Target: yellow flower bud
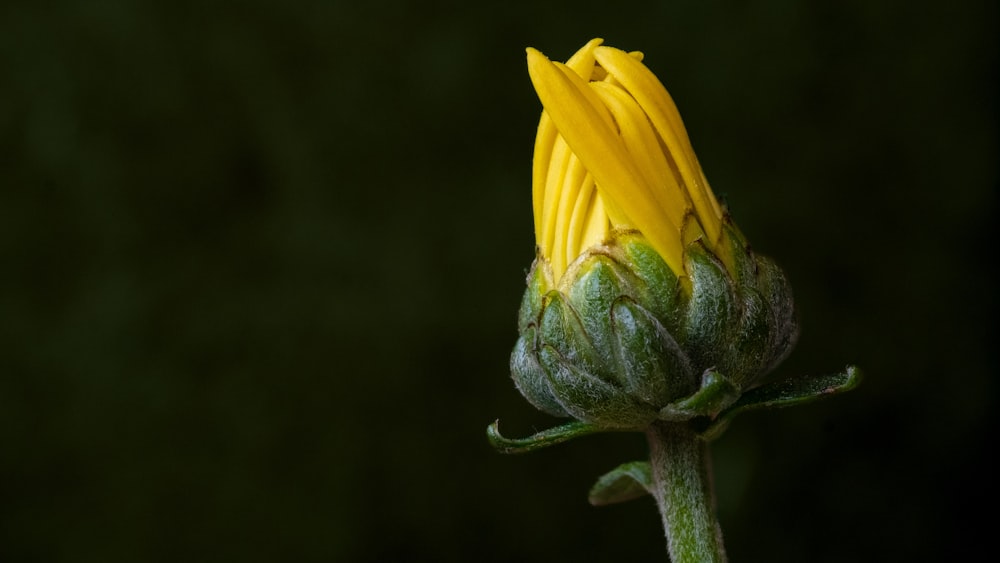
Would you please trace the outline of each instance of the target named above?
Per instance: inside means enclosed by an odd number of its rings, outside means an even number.
[[[537,254],[519,316],[520,337],[511,358],[512,377],[523,394],[541,410],[611,428],[642,428],[653,421],[713,415],[753,385],[788,354],[797,334],[790,289],[779,267],[752,252],[708,186],[673,101],[658,79],[641,63],[642,55],[602,46],[595,38],[564,64],[552,62],[535,49],[528,49],[528,71],[544,108],[535,143],[533,194]],[[701,400],[687,400],[698,392]]]

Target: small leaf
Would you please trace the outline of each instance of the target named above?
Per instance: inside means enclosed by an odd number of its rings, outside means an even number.
[[[651,467],[649,462],[629,462],[621,465],[600,477],[590,491],[589,496],[589,503],[595,506],[601,506],[623,502],[650,494],[652,483]]]
[[[735,402],[740,397],[740,389],[727,377],[715,371],[707,371],[703,376],[702,387],[697,392],[682,400],[670,404],[660,410],[659,419],[667,421],[684,421],[699,416],[706,416],[713,417],[719,412]]]
[[[498,452],[506,454],[515,454],[526,453],[568,441],[575,438],[601,432],[614,431],[597,425],[580,422],[572,422],[553,428],[539,432],[526,438],[518,439],[509,439],[500,434],[497,421],[487,427],[488,440]]]
[[[793,378],[762,386],[747,392],[731,406],[720,414],[718,418],[702,432],[701,437],[708,441],[715,439],[723,432],[734,417],[744,412],[756,410],[782,408],[810,402],[852,390],[859,384],[862,378],[862,371],[855,366],[848,366],[844,372],[829,375]]]

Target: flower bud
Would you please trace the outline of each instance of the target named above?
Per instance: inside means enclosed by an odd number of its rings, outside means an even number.
[[[534,198],[537,252],[519,314],[519,336],[510,361],[516,387],[536,407],[555,416],[569,416],[608,428],[643,428],[658,418],[684,411],[669,406],[697,393],[711,371],[739,391],[751,388],[789,352],[797,335],[790,288],[781,270],[768,259],[754,254],[708,186],[671,98],[641,61],[641,55],[600,46],[594,39],[564,65],[551,62],[538,52],[529,49],[529,71],[544,108],[535,147]],[[691,414],[713,416],[713,411]]]

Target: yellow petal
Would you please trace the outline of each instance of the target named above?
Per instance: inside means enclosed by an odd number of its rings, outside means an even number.
[[[541,224],[542,228],[539,246],[544,256],[551,257],[556,240],[556,228],[558,204],[560,194],[559,189],[563,184],[572,153],[562,136],[557,134],[552,145],[551,160],[544,183],[544,199],[542,205]]]
[[[633,161],[620,138],[609,113],[597,95],[576,73],[562,65],[551,62],[535,49],[528,49],[528,69],[535,89],[546,111],[569,146],[592,174],[605,203],[620,210],[630,222],[638,226],[671,268],[675,271],[682,271],[682,246],[678,234],[680,225],[671,225],[660,209],[652,190]]]
[[[595,62],[594,49],[603,43],[603,39],[595,38],[590,41],[574,54],[565,64],[584,80],[587,81],[591,80],[595,67]]]
[[[586,173],[577,192],[577,196],[570,214],[570,218],[567,228],[565,255],[567,267],[587,248],[593,244],[600,244],[601,240],[586,244],[587,235],[594,236],[588,230],[591,209],[597,196],[594,180],[591,174]],[[605,227],[607,224],[607,216],[602,217]],[[606,229],[600,236],[602,240],[606,233]]]
[[[605,82],[589,83],[611,112],[619,128],[620,135],[629,153],[636,163],[638,168],[651,188],[651,192],[659,207],[675,226],[683,225],[684,217],[691,211],[691,201],[663,152],[656,134],[639,104],[623,89]]]
[[[721,209],[704,178],[675,104],[667,91],[653,73],[634,57],[618,49],[606,47],[596,47],[593,52],[598,63],[615,76],[644,109],[669,152],[675,158],[675,163],[693,203],[699,222],[712,242],[716,241],[721,231]]]
[[[543,246],[544,230],[543,223],[544,204],[546,193],[546,183],[556,137],[558,133],[547,114],[543,110],[539,123],[534,146],[532,178],[532,199],[536,244],[541,250]]]
[[[571,224],[575,207],[585,180],[588,175],[587,171],[576,155],[571,153],[562,182],[561,186],[558,186],[559,196],[558,206],[554,213],[556,218],[555,237],[550,257],[554,273],[559,276],[575,258],[570,249],[575,245],[570,237]]]
[[[610,215],[606,209],[604,202],[598,191],[595,188],[591,190],[591,198],[589,202],[589,208],[586,214],[586,221],[579,242],[579,249],[585,249],[603,243],[608,236],[610,231],[609,217]],[[591,176],[590,181],[594,182]]]

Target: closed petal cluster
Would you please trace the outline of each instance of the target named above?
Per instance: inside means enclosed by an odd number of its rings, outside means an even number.
[[[603,242],[615,231],[636,230],[644,236],[677,275],[683,275],[683,255],[686,244],[701,238],[710,249],[719,245],[723,212],[704,176],[674,102],[659,80],[642,62],[642,54],[604,46],[599,38],[587,43],[564,64],[551,61],[535,49],[528,48],[528,72],[544,108],[536,138],[533,171],[533,206],[537,247],[557,280],[586,249]]]

